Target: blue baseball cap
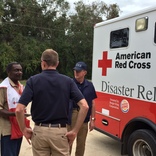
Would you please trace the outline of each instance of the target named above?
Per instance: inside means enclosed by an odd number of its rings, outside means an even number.
[[[74,68],[72,69],[78,71],[84,70],[87,70],[87,65],[83,62],[77,62]]]

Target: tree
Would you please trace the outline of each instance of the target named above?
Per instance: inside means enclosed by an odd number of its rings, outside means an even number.
[[[108,6],[106,3],[102,2],[96,2],[96,1],[91,4],[87,5],[82,2],[84,1],[80,1],[76,3],[75,4],[75,11],[77,12],[70,16],[70,26],[68,32],[68,39],[70,43],[70,46],[69,51],[70,55],[67,56],[71,57],[67,60],[70,60],[70,66],[72,66],[73,67],[76,62],[79,61],[83,61],[87,63],[88,67],[88,73],[87,75],[90,80],[91,77],[92,65],[92,61],[93,41],[93,37],[94,25],[99,22],[103,21],[104,18],[108,18],[108,19],[112,18],[117,17],[119,12],[119,8],[116,4],[110,5]]]
[[[91,4],[87,5],[81,1],[75,3],[75,12],[71,14],[69,12],[70,6],[68,2],[64,0],[41,0],[2,0],[0,8],[0,18],[1,16],[0,25],[0,49],[1,47],[0,54],[0,68],[1,78],[5,78],[5,68],[8,63],[12,61],[17,61],[21,63],[23,67],[24,71],[23,76],[26,79],[31,76],[41,71],[40,66],[40,58],[41,54],[45,49],[50,48],[54,49],[59,53],[60,59],[60,63],[57,69],[62,73],[73,77],[73,73],[72,69],[76,62],[81,60],[87,63],[88,67],[88,78],[90,79],[91,75],[92,61],[93,39],[93,29],[95,24],[104,20],[112,18],[119,16],[119,8],[117,4],[108,5],[103,2],[96,2],[96,1]]]
[[[7,1],[4,0],[2,10],[0,10],[0,14],[2,11],[2,23],[0,31],[1,43],[2,47],[7,45],[12,49],[15,61],[21,62],[24,70],[24,77],[27,78],[32,75],[36,73],[40,72],[40,57],[42,52],[47,48],[52,48],[56,49],[60,43],[56,43],[61,40],[64,33],[64,37],[67,24],[66,19],[66,13],[69,7],[68,3],[63,0],[57,0],[49,1],[43,0],[41,4],[34,0],[20,0],[16,1],[12,0]],[[6,61],[3,61],[4,67],[12,60],[4,58],[6,55],[1,55],[1,59]],[[0,53],[6,53],[5,48],[2,48]],[[4,70],[1,72],[3,73],[6,71]],[[3,78],[3,74],[0,76]]]

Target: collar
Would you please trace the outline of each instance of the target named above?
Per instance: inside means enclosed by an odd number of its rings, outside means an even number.
[[[84,81],[81,83],[74,78],[73,79],[77,85],[78,84],[83,85],[85,82],[85,78]]]
[[[12,87],[18,87],[18,85],[17,85],[8,77],[9,82]],[[19,80],[18,83],[19,85]]]
[[[42,72],[59,72],[55,69],[44,69],[46,70],[42,70]]]
[[[74,77],[73,80],[74,80],[76,84],[84,85],[85,86],[83,87],[88,86],[88,80],[84,79],[85,80],[81,83],[79,83]]]

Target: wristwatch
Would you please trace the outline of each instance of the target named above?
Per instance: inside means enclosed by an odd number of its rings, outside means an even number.
[[[97,119],[93,117],[92,116],[91,120],[94,121]]]

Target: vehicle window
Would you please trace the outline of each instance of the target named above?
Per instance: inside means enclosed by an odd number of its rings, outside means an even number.
[[[125,29],[121,29],[113,31],[110,33],[110,48],[116,48],[127,47],[128,46],[129,38],[129,28],[123,28]]]

